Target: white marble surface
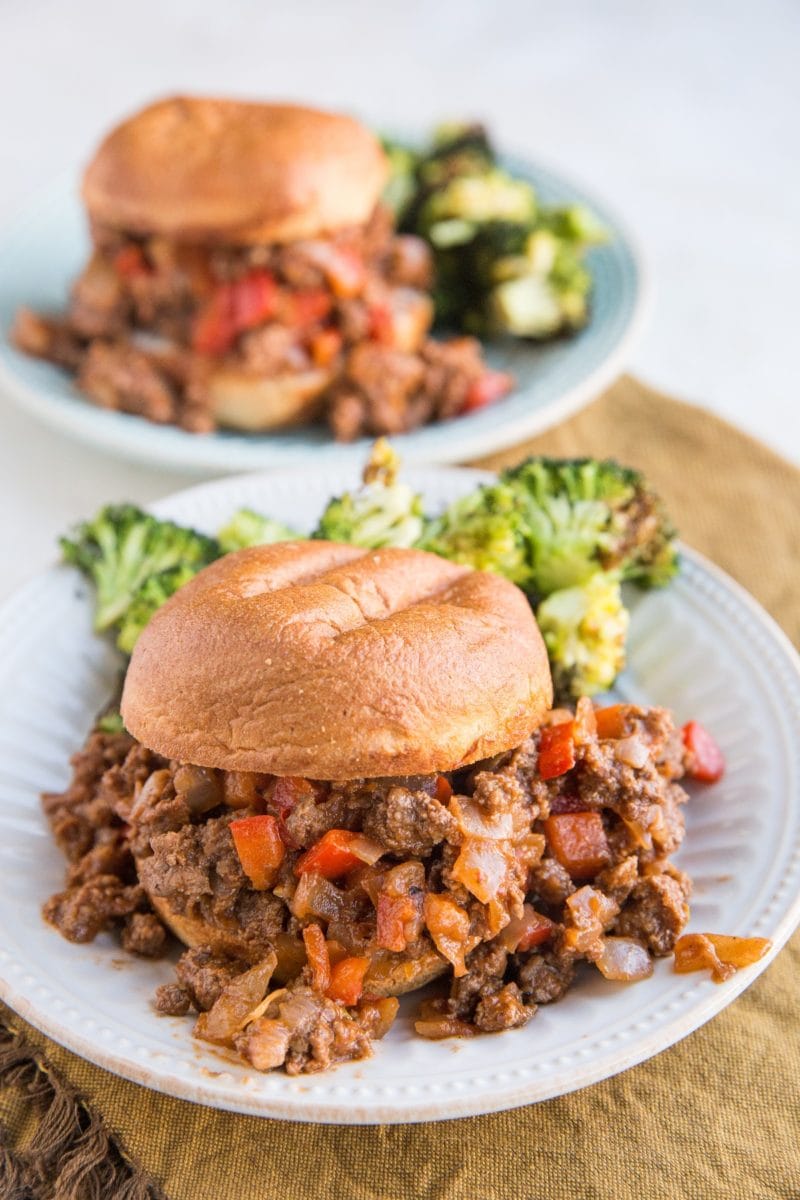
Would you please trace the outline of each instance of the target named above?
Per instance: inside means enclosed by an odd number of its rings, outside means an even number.
[[[141,0],[124,4],[100,0],[7,0],[0,4],[0,224],[61,169],[78,169],[100,134],[116,117],[156,94],[183,89],[302,99],[355,110],[389,126],[424,126],[439,115],[477,114],[486,118],[502,142],[580,179],[614,205],[640,237],[656,288],[652,319],[630,366],[649,382],[722,413],[800,463],[800,421],[797,390],[800,160],[797,119],[800,108],[800,8],[793,0],[654,0],[574,0],[566,6],[540,0],[440,1],[294,0],[290,6],[265,0]],[[52,559],[54,538],[67,524],[111,498],[146,501],[182,485],[181,477],[119,465],[59,439],[4,406],[0,434],[0,596]]]

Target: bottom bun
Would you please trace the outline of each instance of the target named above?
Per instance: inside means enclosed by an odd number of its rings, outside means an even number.
[[[320,397],[331,382],[330,371],[319,369],[290,373],[270,378],[261,377],[232,368],[223,368],[215,372],[207,381],[212,414],[221,426],[251,432],[263,431],[307,423],[317,415]]]
[[[450,964],[431,948],[412,959],[383,950],[373,961],[364,979],[364,993],[375,997],[398,996],[421,988],[446,972]],[[223,930],[200,917],[177,913],[164,898],[150,895],[150,900],[156,914],[187,947],[210,946],[214,952],[236,956],[246,952],[246,943],[234,933]],[[279,942],[276,947],[278,961],[274,975],[275,982],[285,983],[296,973],[298,962],[296,953],[287,953]]]

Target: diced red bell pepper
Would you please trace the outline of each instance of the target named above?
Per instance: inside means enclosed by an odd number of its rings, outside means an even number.
[[[608,843],[601,815],[596,812],[585,811],[552,815],[544,821],[544,829],[549,848],[574,881],[590,879],[609,862],[610,856]]]
[[[514,381],[513,376],[505,372],[487,370],[472,383],[468,389],[462,409],[462,413],[474,412],[490,405],[507,394],[513,386]]]
[[[331,967],[331,979],[325,993],[329,999],[337,1000],[347,1005],[355,1005],[362,997],[364,979],[371,961],[367,958],[354,956],[342,959]]]
[[[339,878],[359,866],[363,865],[363,860],[349,848],[351,843],[361,836],[342,829],[333,829],[326,832],[321,839],[302,855],[295,865],[295,872],[299,875],[309,872],[317,873],[328,879]]]
[[[150,274],[151,269],[140,246],[134,243],[130,243],[119,250],[114,257],[113,264],[117,274],[124,278],[130,278]]]
[[[323,288],[284,292],[279,301],[279,317],[287,325],[293,327],[305,327],[321,322],[329,316],[333,305],[332,295]]]
[[[408,944],[406,933],[406,922],[413,922],[418,915],[418,908],[410,896],[393,896],[381,891],[378,897],[376,908],[377,916],[377,944],[382,948],[397,952],[405,950]]]
[[[274,277],[266,270],[256,270],[230,284],[231,294],[230,301],[234,328],[239,332],[254,328],[274,316],[277,307],[278,289]]]
[[[506,926],[500,931],[499,939],[502,945],[510,951],[527,952],[549,940],[556,929],[555,923],[537,912],[530,904],[526,903],[520,916],[513,916]]]
[[[324,994],[331,983],[331,963],[325,937],[320,926],[316,924],[311,924],[303,928],[302,934],[307,956],[307,960],[312,972],[312,986],[316,990]]]
[[[718,781],[724,773],[725,767],[724,757],[717,743],[710,733],[698,721],[690,720],[682,729],[683,742],[688,754],[687,773],[691,779],[701,782],[712,783]]]
[[[597,729],[597,736],[602,739],[622,739],[630,733],[628,718],[630,711],[630,704],[618,704],[594,710]]]
[[[517,945],[517,951],[526,952],[548,941],[553,936],[554,926],[547,918],[540,917],[538,922],[530,926]]]
[[[318,331],[311,339],[310,346],[312,358],[316,366],[322,367],[327,366],[334,360],[341,350],[343,343],[342,335],[338,330],[330,328]]]
[[[225,284],[216,288],[209,299],[195,317],[192,330],[192,348],[200,354],[219,355],[225,354],[234,343],[237,333],[233,311],[231,285]]]
[[[238,280],[217,285],[209,299],[196,315],[192,332],[192,346],[199,354],[223,355],[229,350],[240,333],[257,326],[275,315],[277,310],[278,288],[269,271],[257,270]]]
[[[391,347],[395,344],[396,334],[394,319],[394,315],[390,306],[386,304],[377,303],[370,306],[368,314],[369,322],[369,335],[370,339],[382,345]]]
[[[242,868],[255,889],[264,890],[271,886],[285,855],[285,847],[280,835],[276,818],[268,813],[235,820],[229,826],[234,843]]]
[[[538,766],[539,775],[542,780],[548,780],[564,774],[575,765],[574,723],[570,720],[559,724],[547,726],[542,729],[540,736]]]
[[[445,805],[449,800],[453,793],[452,785],[444,775],[438,775],[436,779],[435,792],[436,799]]]

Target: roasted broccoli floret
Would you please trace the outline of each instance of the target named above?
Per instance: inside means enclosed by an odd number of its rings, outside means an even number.
[[[594,459],[560,460],[533,457],[518,467],[504,472],[497,484],[484,485],[451,505],[442,516],[428,522],[420,545],[455,561],[503,574],[539,599],[561,589],[581,585],[599,570],[619,569],[622,578],[633,580],[642,586],[658,586],[669,581],[676,569],[675,534],[661,503],[638,471]]]
[[[297,539],[303,536],[281,522],[247,508],[243,508],[234,513],[231,519],[218,533],[217,538],[222,552],[227,553],[247,547]]]
[[[555,591],[538,605],[536,617],[548,651],[556,696],[563,701],[608,690],[625,664],[625,641],[630,617],[623,604],[618,572],[597,572],[581,585]]]
[[[219,556],[220,550],[217,541],[191,529],[161,520],[133,505],[105,506],[93,519],[80,525],[71,536],[60,539],[64,560],[76,566],[94,582],[97,592],[94,627],[99,631],[106,630],[121,623],[140,588],[150,577],[179,566],[193,574]]]
[[[530,573],[526,518],[516,490],[502,483],[481,487],[452,503],[441,516],[428,522],[419,546],[453,561],[500,574],[523,587],[530,583]]]
[[[136,592],[119,623],[117,646],[126,654],[131,654],[140,634],[155,612],[182,586],[195,576],[199,568],[185,565],[177,565],[149,577]]]
[[[422,498],[406,484],[396,481],[400,460],[385,439],[378,439],[363,474],[364,486],[353,492],[346,492],[328,503],[313,534],[313,538],[353,544],[369,548],[414,546],[422,536],[424,524]]]
[[[592,278],[582,261],[587,249],[608,239],[600,221],[583,205],[542,206],[531,181],[517,176],[500,165],[483,125],[472,123],[449,123],[436,129],[431,147],[418,153],[388,143],[387,150],[393,170],[386,198],[398,216],[402,230],[427,239],[433,249],[436,272],[435,300],[438,323],[481,335],[501,334],[543,340],[580,329],[587,321]]]
[[[389,163],[389,177],[383,193],[383,201],[392,211],[398,224],[402,222],[405,212],[415,195],[417,188],[416,173],[419,162],[419,155],[412,149],[385,137],[382,144]]]
[[[521,505],[525,505],[530,588],[540,596],[582,584],[598,570],[618,569],[623,579],[633,580],[644,588],[666,584],[677,570],[675,532],[658,497],[651,491],[642,473],[609,460],[532,458],[501,475],[502,482],[514,490]]]
[[[435,244],[453,244],[452,237],[443,242],[440,233],[442,223],[461,222],[465,231],[464,242],[474,235],[477,226],[492,221],[501,221],[528,224],[535,220],[537,203],[534,189],[526,180],[515,179],[501,168],[491,167],[480,173],[458,175],[430,194],[421,212],[421,226]]]
[[[99,717],[96,722],[96,728],[101,731],[108,734],[115,734],[124,732],[124,725],[121,714],[118,709],[110,708]]]

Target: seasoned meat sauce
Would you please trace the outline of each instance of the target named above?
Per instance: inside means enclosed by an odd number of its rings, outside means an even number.
[[[417,1031],[431,1037],[512,1029],[530,1020],[539,1005],[557,1001],[573,983],[579,962],[596,963],[604,973],[605,948],[627,938],[643,959],[670,954],[688,919],[689,879],[668,861],[683,838],[684,749],[667,711],[627,707],[624,737],[598,737],[590,702],[580,701],[576,717],[553,713],[552,721],[571,720],[575,766],[548,779],[538,732],[507,755],[450,775],[331,783],[234,774],[180,765],[151,753],[127,735],[93,732],[72,761],[73,778],[65,793],[43,797],[45,812],[69,864],[66,889],[46,903],[43,915],[70,940],[87,942],[103,930],[118,928],[126,950],[154,957],[167,949],[168,934],[154,908],[199,926],[201,940],[178,959],[175,981],[159,988],[155,1007],[166,1014],[209,1013],[210,1027],[228,1031],[210,1039],[235,1048],[255,1066],[311,1072],[369,1052],[370,1039],[386,1029],[397,1006],[380,981],[404,977],[407,989],[440,975],[439,995],[423,1002]],[[269,886],[253,887],[235,824],[255,817],[272,830],[280,852]]]
[[[216,249],[170,241],[162,236],[135,238],[96,225],[92,257],[74,284],[65,317],[48,318],[24,309],[17,315],[13,336],[20,350],[47,359],[75,373],[79,387],[95,404],[202,433],[214,429],[217,416],[211,375],[220,364],[256,381],[322,371],[320,408],[338,440],[401,432],[481,406],[510,390],[511,379],[486,369],[477,341],[466,337],[440,343],[427,337],[433,318],[431,253],[426,243],[412,236],[395,234],[389,212],[379,206],[366,226],[345,230],[328,237],[288,244]]]

